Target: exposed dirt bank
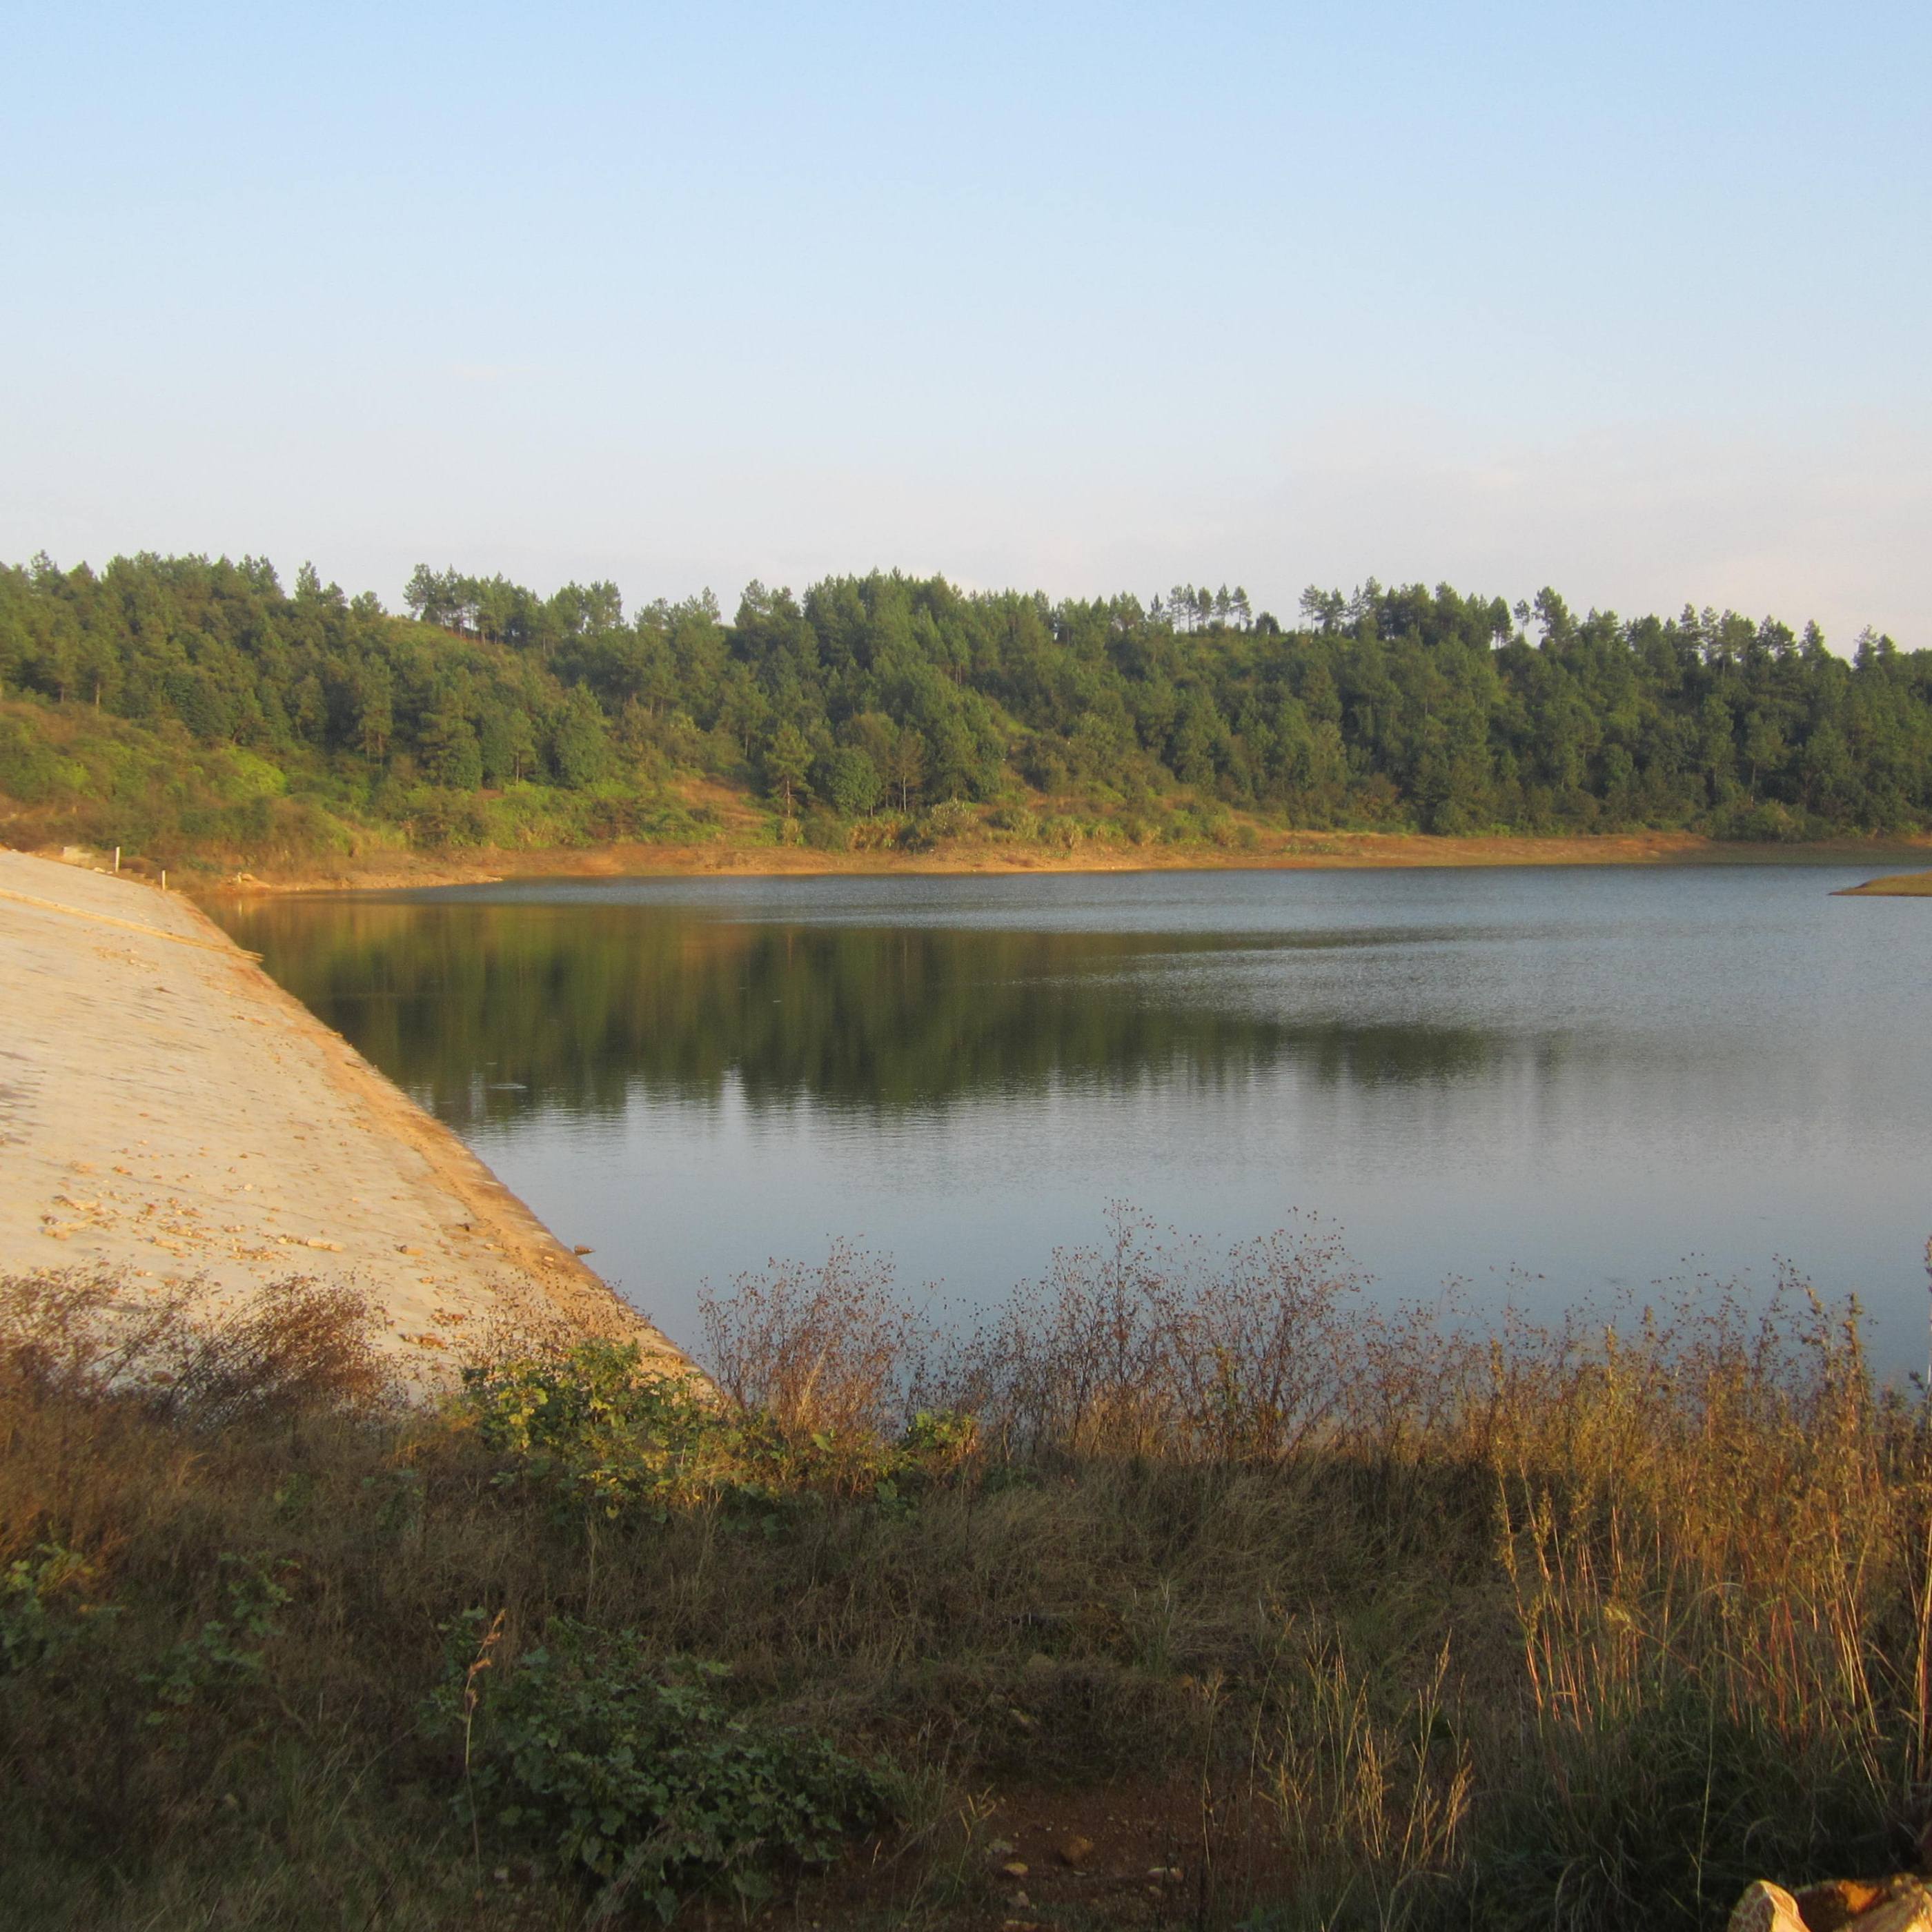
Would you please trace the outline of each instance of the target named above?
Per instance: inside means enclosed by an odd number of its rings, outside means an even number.
[[[632,1339],[671,1360],[682,1358],[559,1241],[460,1143],[297,1003],[182,896],[59,863],[0,850],[0,977],[6,1016],[0,1034],[0,1273],[76,1267],[160,1286],[203,1280],[215,1306],[230,1306],[267,1282],[298,1275],[347,1281],[368,1294],[382,1324],[382,1346],[422,1382],[435,1383],[485,1330],[568,1329]]]
[[[1583,836],[1438,836],[1402,833],[1310,832],[1264,835],[1253,846],[1200,844],[1129,847],[1088,844],[1069,850],[976,838],[946,842],[929,851],[835,851],[734,842],[678,846],[619,843],[595,847],[442,854],[378,852],[322,866],[220,875],[197,874],[182,881],[195,892],[382,890],[488,882],[508,878],[986,874],[1245,868],[1320,868],[1710,863],[1877,863],[1932,856],[1932,838],[1840,839],[1796,845],[1719,842],[1688,832],[1650,832]]]
[[[1840,896],[1932,896],[1932,872],[1882,877],[1843,890]]]

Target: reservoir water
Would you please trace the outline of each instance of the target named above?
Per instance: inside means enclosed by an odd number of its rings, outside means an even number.
[[[279,980],[472,1144],[514,1191],[677,1339],[696,1339],[695,1294],[775,1258],[812,1259],[840,1237],[894,1257],[902,1282],[972,1304],[1040,1271],[1054,1247],[1095,1240],[1117,1200],[1186,1234],[1246,1238],[1312,1213],[1336,1230],[1379,1295],[1433,1298],[1450,1282],[1481,1311],[1512,1300],[1538,1312],[1702,1276],[1762,1290],[1784,1262],[1830,1295],[1859,1294],[1888,1368],[1923,1364],[1932,1202],[1932,901],[1832,897],[1867,872],[1796,865],[768,880],[571,881],[233,903],[218,914]]]

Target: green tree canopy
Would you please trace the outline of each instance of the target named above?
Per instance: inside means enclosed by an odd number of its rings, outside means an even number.
[[[578,792],[684,770],[758,783],[787,814],[808,794],[837,814],[997,798],[1021,784],[1121,804],[1165,792],[1282,814],[1292,823],[1546,831],[1642,827],[1880,830],[1932,824],[1932,655],[1869,632],[1841,658],[1815,629],[1706,609],[1633,619],[1574,610],[1553,587],[1518,602],[1421,585],[1308,590],[1291,626],[1253,608],[1245,590],[1183,582],[1154,597],[1052,601],[1035,592],[965,592],[944,579],[883,572],[826,579],[802,593],[749,584],[728,622],[711,593],[627,608],[614,584],[568,584],[546,596],[504,578],[421,565],[404,590],[410,619],[390,617],[368,592],[350,598],[304,564],[290,595],[266,562],[140,554],[64,571],[45,556],[0,572],[0,694],[73,706],[333,773],[330,783],[428,783],[457,793],[536,782]]]

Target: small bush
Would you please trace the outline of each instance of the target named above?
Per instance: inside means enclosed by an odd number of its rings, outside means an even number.
[[[1046,1277],[1022,1286],[970,1336],[944,1354],[939,1394],[952,1405],[981,1415],[1001,1439],[1031,1453],[1054,1448],[1072,1453],[1279,1459],[1318,1440],[1341,1418],[1357,1376],[1358,1346],[1375,1329],[1346,1306],[1363,1285],[1334,1237],[1315,1222],[1216,1255],[1202,1244],[1165,1243],[1154,1226],[1116,1205],[1105,1246],[1058,1251]]]
[[[854,851],[886,851],[902,843],[906,829],[906,823],[898,814],[888,813],[855,822],[849,829],[849,848]]]
[[[478,848],[488,842],[489,829],[484,800],[470,794],[418,786],[410,796],[406,824],[411,844],[422,849]]]
[[[364,1296],[347,1286],[296,1276],[265,1286],[253,1300],[224,1312],[208,1309],[197,1280],[162,1292],[145,1287],[131,1292],[112,1276],[64,1270],[36,1276],[0,1277],[0,1398],[44,1400],[104,1393],[155,1413],[178,1415],[197,1426],[226,1424],[244,1416],[379,1411],[394,1398],[371,1338],[373,1315]]]
[[[759,1379],[780,1394],[779,1408],[721,1402],[688,1381],[645,1371],[636,1348],[601,1342],[580,1345],[554,1358],[530,1358],[466,1370],[462,1405],[490,1448],[509,1459],[507,1475],[611,1519],[668,1520],[672,1511],[704,1504],[751,1516],[772,1527],[806,1496],[869,1497],[896,1507],[904,1489],[952,1472],[974,1436],[970,1424],[921,1413],[894,1440],[858,1423],[850,1364],[820,1385],[790,1349]],[[746,1331],[762,1340],[773,1333],[761,1320]],[[867,1413],[880,1411],[872,1390]]]
[[[84,774],[63,761],[55,750],[34,729],[28,716],[0,716],[0,794],[26,805],[43,804],[84,781]]]
[[[721,1473],[716,1454],[716,1416],[687,1382],[645,1372],[638,1348],[600,1341],[581,1344],[558,1356],[532,1358],[464,1370],[462,1404],[490,1449],[514,1460],[520,1474],[595,1502],[611,1516],[639,1505],[657,1508],[714,1484]]]
[[[264,1560],[247,1562],[225,1552],[219,1560],[227,1576],[226,1613],[206,1620],[194,1636],[176,1642],[143,1681],[154,1700],[146,1721],[154,1726],[230,1699],[237,1690],[257,1687],[263,1678],[266,1643],[280,1634],[277,1614],[291,1601],[291,1592],[274,1574],[274,1566]]]
[[[1776,801],[1743,802],[1714,814],[1709,829],[1712,836],[1718,838],[1762,842],[1792,843],[1816,835],[1804,813]]]
[[[930,807],[925,815],[925,829],[928,837],[934,841],[957,838],[968,836],[979,829],[979,814],[974,807],[962,800],[953,799],[938,802]]]
[[[112,1614],[113,1607],[87,1602],[85,1592],[98,1575],[96,1567],[82,1555],[56,1544],[44,1544],[30,1557],[14,1560],[0,1574],[0,1675],[37,1668],[66,1648],[89,1628],[86,1618]]]
[[[722,1388],[746,1409],[767,1411],[785,1428],[797,1430],[890,1432],[902,1405],[904,1375],[919,1328],[915,1316],[898,1300],[890,1263],[836,1242],[821,1267],[774,1262],[765,1273],[740,1276],[728,1298],[702,1291],[698,1301],[709,1360]]]
[[[713,834],[716,819],[712,814],[693,813],[675,801],[662,797],[613,793],[590,799],[582,808],[584,834],[593,841],[631,840],[640,842],[674,844],[698,843]]]
[[[653,1658],[635,1630],[604,1631],[560,1617],[548,1626],[544,1643],[484,1678],[472,1667],[490,1632],[484,1612],[472,1610],[452,1627],[452,1655],[433,1712],[444,1729],[464,1733],[469,1776],[459,1810],[482,1829],[542,1847],[562,1864],[605,1882],[610,1906],[628,1894],[651,1903],[668,1922],[690,1889],[721,1882],[749,1901],[770,1896],[772,1868],[829,1863],[850,1834],[882,1822],[890,1809],[880,1775],[814,1735],[732,1712],[720,1695],[728,1672],[716,1663]]]
[[[808,810],[802,821],[802,836],[805,844],[812,849],[828,851],[848,850],[850,843],[847,824],[836,814],[815,807]]]

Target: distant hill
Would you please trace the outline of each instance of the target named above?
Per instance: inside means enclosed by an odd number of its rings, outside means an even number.
[[[302,571],[290,593],[265,562],[142,555],[62,572],[46,559],[0,571],[0,838],[79,838],[160,854],[311,858],[375,845],[525,847],[753,836],[832,844],[914,842],[971,820],[1019,838],[1215,837],[1235,825],[1516,834],[1662,830],[1787,840],[1932,826],[1932,656],[1867,633],[1849,660],[1828,651],[1816,630],[1688,609],[1675,619],[1575,616],[1552,590],[1523,605],[1418,586],[1306,594],[1292,627],[1227,590],[1054,604],[1037,593],[974,593],[896,573],[826,580],[799,598],[752,584],[728,622],[709,593],[627,614],[614,585],[568,586],[548,599],[506,580],[418,568],[401,618]]]

